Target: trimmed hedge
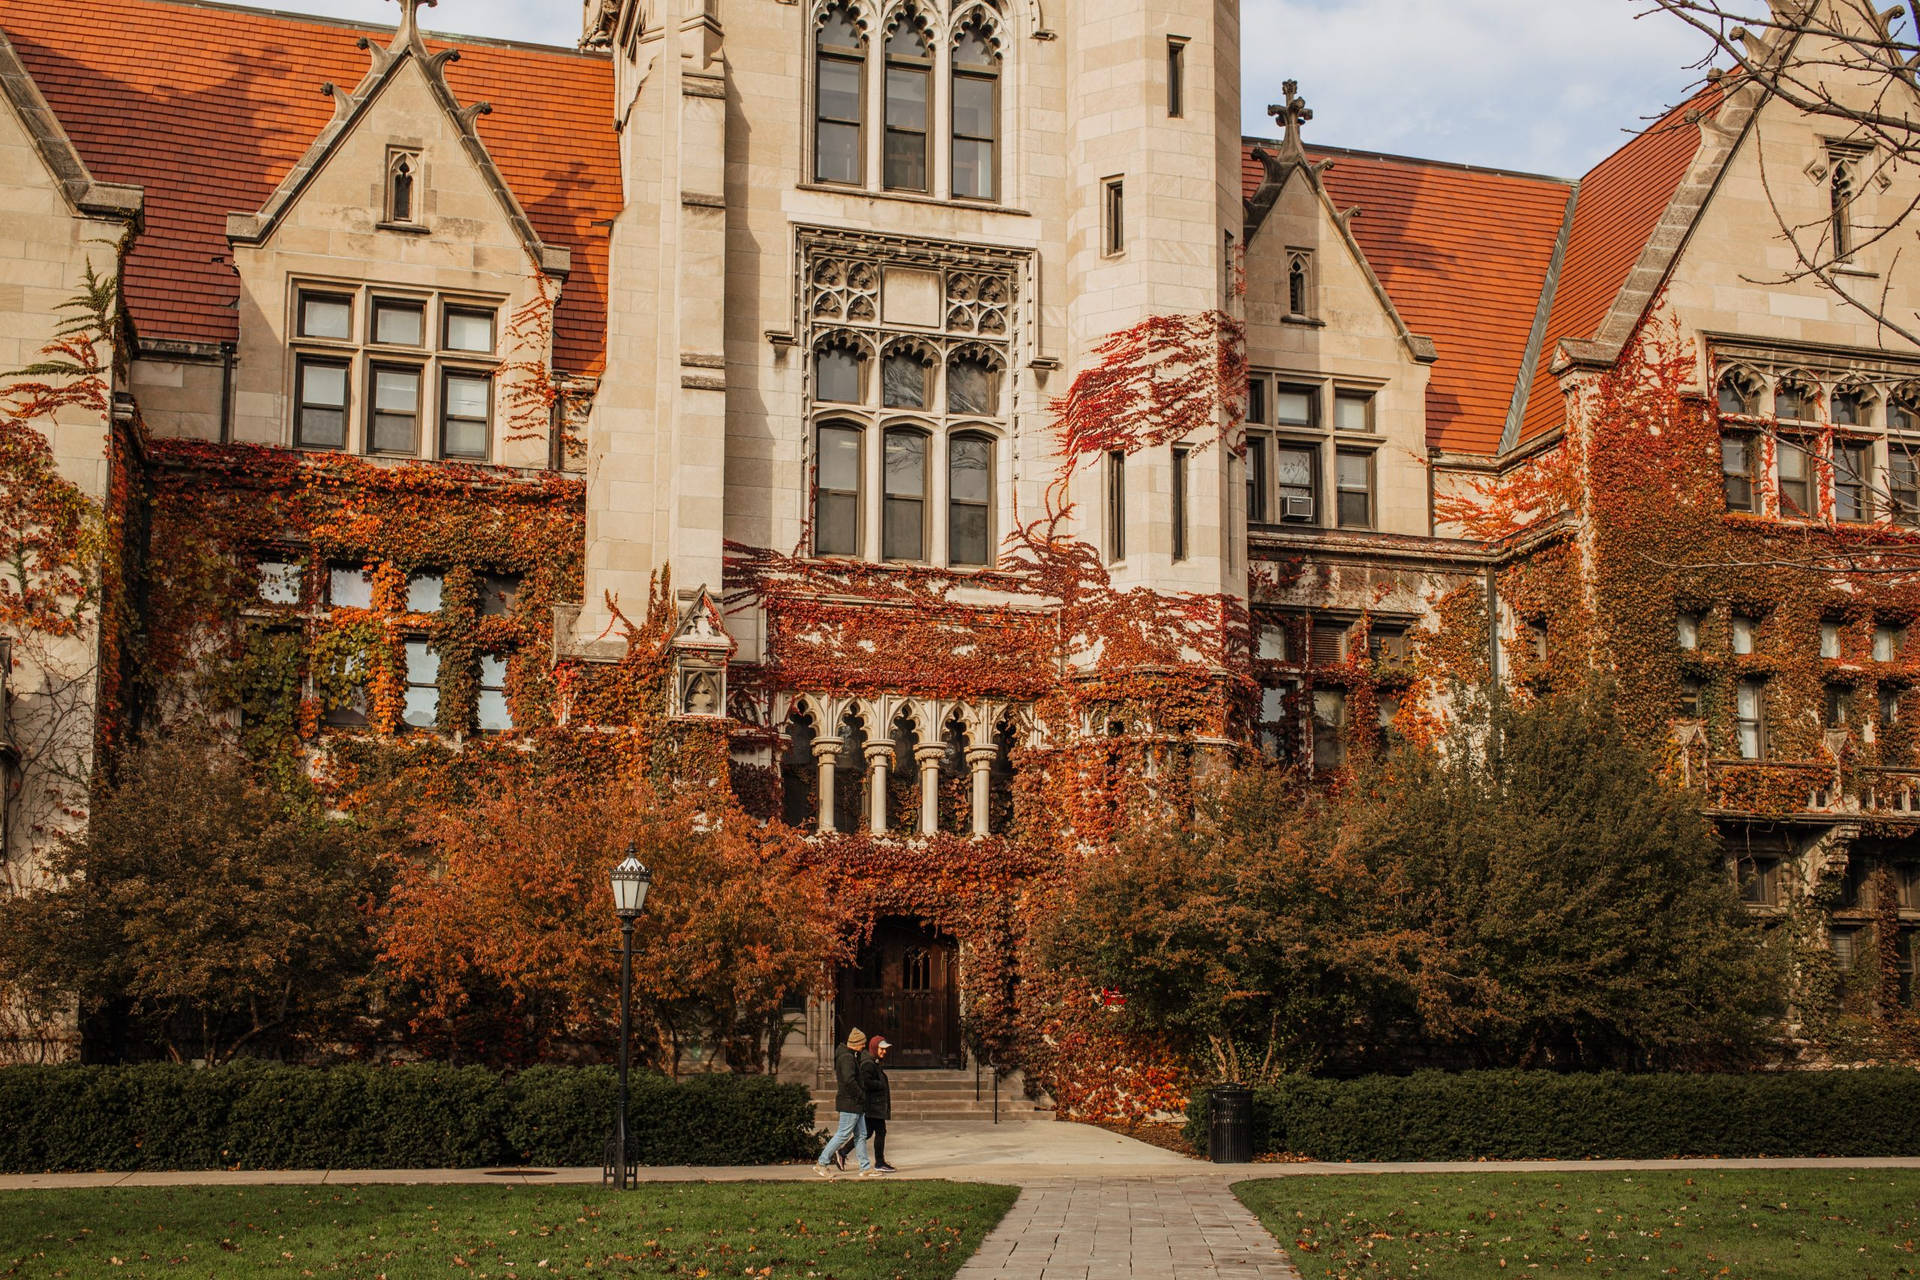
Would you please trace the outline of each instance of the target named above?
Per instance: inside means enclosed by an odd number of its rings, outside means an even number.
[[[466,1168],[518,1164],[555,1167],[600,1165],[616,1099],[617,1077],[611,1068],[536,1068],[505,1078],[485,1069],[426,1065],[314,1068],[245,1063],[204,1070],[169,1064],[0,1067],[0,1173],[109,1170]],[[629,1138],[632,1158],[645,1165],[750,1165],[810,1158],[820,1149],[808,1089],[759,1077],[705,1076],[678,1082],[642,1074],[629,1083]]]
[[[1569,1075],[1524,1071],[1434,1072],[1340,1080],[1294,1077],[1254,1091],[1255,1154],[1287,1153],[1325,1161],[1451,1161],[1485,1159],[1651,1159],[1688,1156],[1755,1157],[1909,1157],[1920,1155],[1920,1070],[1885,1069],[1731,1075],[1602,1073]],[[1203,1152],[1207,1143],[1207,1096],[1200,1092],[1189,1105],[1186,1135]]]

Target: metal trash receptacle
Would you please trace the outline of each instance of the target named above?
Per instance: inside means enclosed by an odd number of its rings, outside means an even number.
[[[1247,1086],[1228,1084],[1215,1087],[1209,1095],[1210,1116],[1208,1154],[1210,1160],[1219,1163],[1250,1163],[1253,1158],[1253,1090]]]

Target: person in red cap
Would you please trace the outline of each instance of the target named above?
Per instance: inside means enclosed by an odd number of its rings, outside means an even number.
[[[871,1151],[875,1170],[882,1173],[894,1172],[885,1155],[887,1124],[890,1114],[890,1086],[882,1063],[890,1046],[884,1036],[876,1035],[869,1040],[866,1051],[860,1057],[860,1076],[866,1099],[866,1120]]]

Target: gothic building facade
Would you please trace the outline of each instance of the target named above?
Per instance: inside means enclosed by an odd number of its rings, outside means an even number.
[[[81,820],[96,751],[208,694],[180,676],[210,648],[299,650],[302,704],[281,729],[304,744],[428,737],[459,750],[592,724],[591,673],[623,661],[646,605],[666,591],[669,718],[722,740],[737,792],[823,839],[995,841],[1015,824],[1062,824],[1093,840],[1125,818],[1088,781],[1120,753],[1157,778],[1267,753],[1321,776],[1444,718],[1463,687],[1547,688],[1600,668],[1685,781],[1706,791],[1753,909],[1783,915],[1801,895],[1838,905],[1824,935],[1845,970],[1870,929],[1895,927],[1908,1000],[1920,905],[1909,624],[1920,616],[1920,580],[1900,564],[1920,519],[1920,352],[1835,290],[1905,296],[1893,238],[1916,179],[1745,83],[1723,80],[1574,181],[1312,146],[1308,105],[1290,84],[1270,139],[1242,137],[1241,66],[1287,51],[1243,48],[1234,0],[587,0],[577,50],[439,37],[422,31],[423,0],[400,0],[397,30],[170,0],[0,0],[0,362],[33,365],[93,280],[113,283],[74,379],[98,390],[18,413],[115,532],[117,574],[50,624],[22,567],[10,587],[5,855],[13,885],[31,884],[37,849]],[[882,989],[926,1004],[928,1065],[956,1062],[965,939],[902,907],[889,918],[890,951],[843,983],[843,1013]],[[1794,275],[1786,226],[1854,238],[1839,282]],[[443,500],[463,542],[372,532],[367,510],[424,511]],[[379,637],[322,673],[323,630]],[[256,711],[217,708],[242,733],[273,729]],[[378,492],[343,514],[323,496]]]

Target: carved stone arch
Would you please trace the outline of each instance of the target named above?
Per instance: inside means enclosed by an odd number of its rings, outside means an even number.
[[[843,350],[851,352],[863,361],[870,361],[876,357],[875,343],[872,337],[857,330],[841,328],[831,328],[823,331],[816,336],[813,343],[814,353],[832,350]]]
[[[882,357],[898,354],[910,355],[929,368],[934,367],[941,363],[941,351],[934,343],[919,335],[904,335],[891,338],[885,342],[881,352]]]
[[[939,17],[937,8],[923,0],[894,0],[888,5],[886,15],[879,28],[882,41],[890,40],[903,22],[910,21],[918,25],[931,50],[945,34],[938,24]]]
[[[1891,386],[1887,392],[1887,398],[1890,404],[1896,403],[1910,408],[1918,419],[1920,419],[1920,380],[1909,380]]]
[[[788,727],[797,718],[804,716],[817,732],[824,722],[822,710],[815,695],[805,693],[795,694],[775,694],[774,723],[783,734],[788,733]]]
[[[825,25],[829,12],[835,9],[845,9],[850,15],[856,28],[864,39],[871,41],[874,29],[874,19],[870,0],[815,0],[812,9],[809,31],[817,34]]]
[[[1840,402],[1843,398],[1851,398],[1870,415],[1873,406],[1883,399],[1883,389],[1874,381],[1863,373],[1854,372],[1841,375],[1833,385],[1828,408],[1829,415],[1837,425],[1846,425],[1858,428],[1870,425],[1867,421],[1858,421],[1848,424],[1839,424]]]
[[[1006,352],[995,345],[977,342],[964,342],[953,345],[948,355],[950,361],[970,359],[985,363],[995,374],[1004,375],[1009,367]]]
[[[1774,408],[1776,417],[1780,417],[1783,404],[1789,403],[1782,398],[1798,394],[1806,396],[1807,412],[1793,416],[1793,420],[1806,421],[1819,418],[1824,394],[1824,387],[1819,377],[1810,370],[1795,368],[1779,370],[1774,383]]]
[[[1016,747],[1029,748],[1038,745],[1038,735],[1036,718],[1030,706],[1017,704],[1008,706],[999,717],[998,724],[1009,731],[1012,742]]]
[[[1761,395],[1765,388],[1765,379],[1753,368],[1744,364],[1733,364],[1721,370],[1715,380],[1716,400],[1723,414],[1754,415],[1760,413]]]
[[[991,749],[996,745],[994,739],[1006,704],[997,702],[966,704],[961,707],[969,749]]]
[[[1006,18],[997,7],[986,0],[972,0],[957,9],[945,35],[949,43],[955,42],[965,33],[977,31],[997,60],[1004,62],[1006,55]]]

